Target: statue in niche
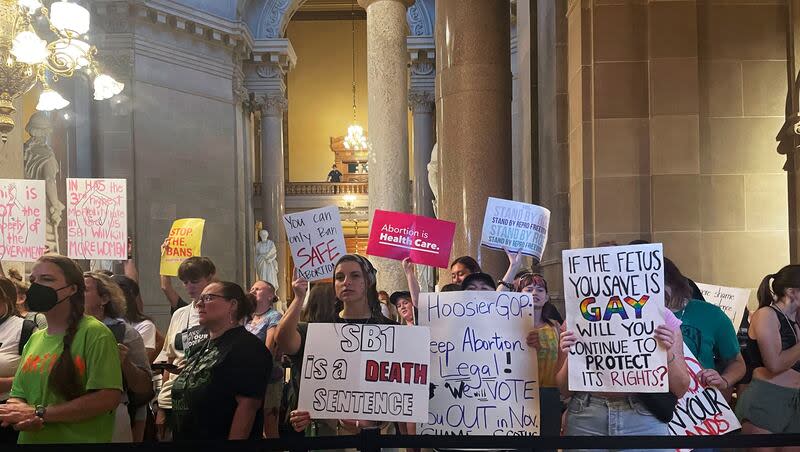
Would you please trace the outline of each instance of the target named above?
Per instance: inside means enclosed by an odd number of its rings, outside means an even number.
[[[262,228],[259,232],[260,241],[256,243],[255,252],[255,258],[256,272],[258,279],[271,283],[277,292],[279,286],[278,283],[278,274],[277,251],[276,247],[273,241],[269,240],[269,232]]]
[[[431,189],[433,196],[432,204],[435,216],[438,218],[438,208],[439,188],[438,169],[439,171],[438,154],[438,143],[434,143],[431,153],[431,160],[427,165],[428,179],[428,183]]]
[[[50,252],[59,253],[58,227],[62,219],[62,215],[65,205],[58,199],[57,180],[60,169],[60,165],[52,149],[47,142],[47,138],[52,132],[52,124],[44,112],[36,112],[31,117],[25,129],[31,137],[24,144],[23,154],[24,158],[24,168],[25,178],[35,180],[44,180],[46,188],[47,222],[46,229],[46,242]]]

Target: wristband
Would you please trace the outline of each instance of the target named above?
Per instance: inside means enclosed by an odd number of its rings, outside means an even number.
[[[729,382],[724,376],[720,375],[720,377],[725,383],[726,384],[725,389],[729,389],[731,386]]]
[[[498,285],[501,285],[512,291],[514,290],[514,285],[511,283],[509,283],[501,279],[502,280],[498,280]]]
[[[667,364],[669,364],[673,362],[676,358],[678,356],[674,353],[673,352],[671,357],[667,362]]]

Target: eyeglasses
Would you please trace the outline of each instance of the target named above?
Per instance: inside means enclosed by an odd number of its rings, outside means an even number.
[[[198,301],[205,303],[207,303],[211,301],[215,298],[227,299],[227,297],[222,295],[214,294],[208,293],[210,294],[205,294],[201,295],[198,299]]]

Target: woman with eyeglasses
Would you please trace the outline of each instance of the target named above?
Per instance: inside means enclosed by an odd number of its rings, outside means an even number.
[[[195,302],[199,318],[199,324],[205,328],[209,335],[208,339],[186,351],[186,365],[176,378],[172,388],[173,438],[177,441],[261,439],[263,430],[263,400],[272,366],[272,358],[264,343],[242,326],[242,321],[252,315],[255,307],[252,301],[238,284],[230,282],[213,282],[207,286]]]

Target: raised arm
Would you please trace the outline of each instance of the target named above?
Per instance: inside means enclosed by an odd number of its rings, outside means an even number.
[[[287,310],[276,328],[275,337],[275,343],[278,349],[284,354],[291,355],[296,354],[299,350],[301,345],[302,339],[297,329],[304,300],[308,287],[308,282],[304,278],[298,277],[292,284],[294,299]]]
[[[518,253],[514,253],[505,248],[504,248],[509,264],[508,268],[500,283],[497,287],[497,291],[508,291],[513,290],[513,286],[514,278],[524,264],[524,256],[521,249]]]
[[[413,306],[416,307],[418,306],[418,301],[420,290],[420,288],[415,269],[415,264],[410,261],[410,258],[406,258],[402,260],[402,265],[406,276],[408,287],[411,297]]]

